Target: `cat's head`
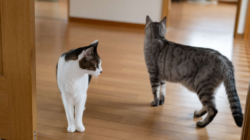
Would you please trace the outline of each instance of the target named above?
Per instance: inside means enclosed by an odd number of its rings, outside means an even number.
[[[88,46],[79,48],[74,50],[72,50],[66,54],[65,59],[66,61],[70,60],[74,60],[79,66],[79,68],[83,70],[87,73],[94,76],[98,76],[103,70],[101,66],[102,61],[97,52],[98,40],[96,40]]]
[[[167,18],[165,17],[159,22],[153,22],[151,18],[148,16],[147,15],[146,20],[145,33],[146,37],[151,38],[164,38],[164,37],[166,33],[166,24]]]

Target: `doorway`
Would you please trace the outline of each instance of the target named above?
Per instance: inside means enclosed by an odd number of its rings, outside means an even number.
[[[123,139],[127,140],[134,139],[157,139],[161,140],[166,139],[184,139],[188,138],[193,139],[240,139],[241,128],[237,128],[233,121],[224,88],[220,88],[218,92],[218,104],[219,112],[217,117],[207,128],[201,129],[196,129],[195,124],[198,119],[193,118],[193,111],[201,107],[198,98],[180,85],[176,84],[168,83],[168,89],[167,104],[158,108],[153,108],[149,106],[152,96],[148,76],[143,57],[143,43],[144,33],[143,29],[134,29],[105,26],[71,22],[67,22],[67,1],[63,0],[50,2],[46,1],[36,1],[36,36],[37,58],[37,117],[38,136],[39,140],[52,140],[87,139],[94,140],[105,139],[112,140]],[[243,50],[239,42],[236,46],[233,37],[234,20],[236,12],[236,5],[219,5],[212,3],[181,2],[177,3],[173,2],[170,14],[170,25],[167,32],[166,37],[169,40],[188,45],[203,47],[209,47],[218,50],[228,57],[233,60],[236,67],[237,79],[240,98],[244,109],[245,94],[247,89],[244,88],[247,83],[245,77],[247,73],[244,66],[247,58],[240,54]],[[101,44],[98,50],[103,61],[103,65],[104,73],[97,79],[93,80],[89,88],[86,109],[83,116],[83,122],[86,128],[85,133],[67,133],[67,123],[61,98],[56,83],[55,66],[61,54],[74,48],[88,44],[98,38]],[[232,55],[232,51],[237,52]]]
[[[231,59],[232,54],[233,40],[235,19],[236,15],[237,4],[231,4],[219,3],[216,1],[183,1],[177,2],[173,1],[171,6],[170,19],[170,26],[168,30],[167,38],[176,42],[183,43],[193,46],[198,46],[210,48],[217,50]]]

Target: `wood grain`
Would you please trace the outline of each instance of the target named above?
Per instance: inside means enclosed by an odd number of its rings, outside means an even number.
[[[59,8],[63,14],[67,9],[66,0],[60,0],[57,4],[52,6],[50,2],[36,2],[36,42],[37,54],[36,58],[37,66],[37,108],[38,138],[44,140],[76,140],[80,139],[93,140],[116,140],[120,139],[127,140],[173,140],[219,140],[223,139],[232,140],[239,140],[240,138],[242,129],[237,127],[232,117],[227,97],[223,86],[219,88],[216,97],[216,101],[219,113],[210,125],[202,129],[197,129],[195,123],[202,118],[193,118],[193,111],[202,107],[198,97],[179,84],[173,83],[167,83],[167,93],[165,105],[156,108],[150,107],[150,103],[153,99],[147,70],[145,64],[143,55],[144,29],[129,28],[96,24],[88,24],[73,22],[66,22],[67,17],[57,13]],[[188,45],[206,47],[212,48],[218,50],[232,60],[235,67],[236,82],[238,92],[243,109],[245,109],[249,75],[250,76],[248,63],[249,55],[244,41],[237,39],[233,40],[234,22],[236,9],[236,5],[205,5],[193,3],[179,2],[181,3],[173,3],[169,17],[170,24],[166,36],[168,40]],[[98,52],[103,62],[103,72],[98,78],[94,77],[91,82],[88,92],[86,108],[83,117],[83,122],[86,128],[85,133],[68,133],[66,129],[67,125],[66,117],[56,81],[55,68],[57,62],[61,54],[71,49],[87,45],[96,39],[99,40]],[[42,13],[46,8],[49,12]],[[56,9],[52,7],[60,6]]]
[[[4,29],[3,31],[4,23],[4,16],[3,1],[0,1],[0,107],[0,138],[10,138],[10,121],[9,116],[10,118],[10,113],[9,109],[10,109],[9,105],[8,94],[8,84],[6,80],[3,75],[3,48],[6,47],[2,45],[3,41]]]
[[[67,9],[67,18],[69,22],[70,19],[70,0],[67,0],[67,6],[68,4]]]
[[[69,17],[68,21],[69,20],[71,22],[75,22],[87,24],[96,24],[109,26],[113,27],[114,26],[120,27],[135,28],[139,28],[144,29],[145,27],[145,25],[143,24],[139,24],[129,23],[121,22],[109,21],[99,20],[91,19],[81,18]]]
[[[242,133],[241,140],[249,140],[250,138],[250,80],[249,78],[249,83],[248,92],[246,104],[247,108],[246,106],[244,117],[244,121]]]
[[[244,40],[249,41],[250,41],[249,37],[250,39],[250,3],[248,3],[247,10],[247,14],[245,22],[244,35]]]
[[[240,34],[236,33],[235,38],[238,39],[243,39],[245,35],[246,34]]]
[[[169,18],[171,5],[171,0],[162,0],[162,17],[163,19],[166,15],[167,19]],[[168,19],[167,21],[167,28],[169,25],[169,21]]]
[[[2,28],[1,30],[2,26],[1,24],[0,27],[0,78],[3,74],[3,60],[2,45]],[[1,11],[2,8],[0,10],[0,25],[2,22],[1,21],[3,17],[2,16],[2,9]],[[2,4],[2,2],[0,2],[0,7],[3,7],[1,6]]]
[[[35,91],[35,45],[34,8],[34,0],[28,0],[24,1],[14,0],[11,1],[7,0],[0,0],[0,14],[1,22],[0,26],[1,30],[1,43],[2,55],[0,57],[5,59],[0,60],[4,63],[4,74],[0,80],[0,113],[0,138],[10,140],[34,140],[34,131],[36,131],[36,116]]]
[[[242,0],[238,0],[237,7],[237,9],[235,19],[234,33],[234,38],[236,38],[237,34],[238,27],[239,21],[239,19],[241,7]]]
[[[233,4],[237,5],[238,4],[238,0],[218,0],[218,4]]]

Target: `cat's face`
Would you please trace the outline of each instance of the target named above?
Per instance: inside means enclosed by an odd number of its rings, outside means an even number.
[[[82,70],[89,74],[94,76],[98,76],[101,72],[102,74],[101,59],[97,53],[98,39],[91,44],[89,46],[77,48],[78,49],[73,49],[68,52],[63,54],[64,56],[65,54],[65,59],[66,63],[68,61],[75,62],[77,67],[78,67]]]
[[[149,16],[147,16],[146,19],[146,21],[145,34],[147,38],[153,38],[164,37],[166,33],[166,17],[165,17],[159,22],[153,22]]]
[[[101,75],[99,74],[102,73],[103,70],[101,66],[102,62],[100,57],[99,56],[97,52],[98,41],[94,41],[89,47],[88,45],[88,49],[83,50],[81,54],[79,54],[78,59],[79,63],[79,67],[84,70],[89,74],[95,76]]]

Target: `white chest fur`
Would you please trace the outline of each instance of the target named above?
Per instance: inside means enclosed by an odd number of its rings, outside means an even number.
[[[61,92],[64,92],[61,94],[69,94],[73,96],[77,96],[75,95],[80,92],[85,94],[88,88],[88,79],[89,75],[79,68],[78,63],[76,63],[73,61],[71,61],[65,62],[64,57],[59,58],[58,67],[57,76],[58,86]]]

